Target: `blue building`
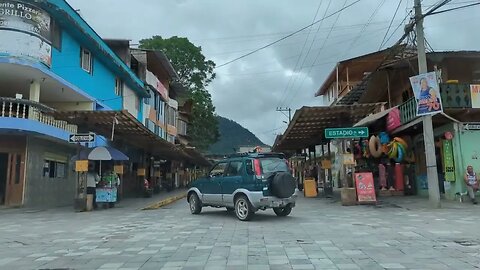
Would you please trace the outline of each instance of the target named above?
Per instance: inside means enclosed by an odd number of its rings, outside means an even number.
[[[113,122],[118,121],[117,134],[121,139],[122,127],[129,125],[141,134],[144,120],[143,112],[144,98],[149,98],[148,88],[127,63],[120,58],[81,17],[65,0],[46,0],[28,1],[0,0],[0,93],[0,205],[13,206],[47,206],[71,204],[74,198],[76,177],[71,159],[76,154],[76,146],[68,143],[69,135],[80,132],[94,132],[110,139],[111,130],[97,129],[98,123],[92,120],[106,120],[111,127]],[[92,126],[79,123],[82,112],[90,114]],[[108,140],[99,136],[97,143],[112,144]],[[138,151],[139,147],[133,146],[126,150],[132,152]],[[166,147],[159,138],[153,141]],[[75,114],[57,114],[60,112],[75,112]],[[129,123],[123,123],[121,119],[128,119]]]

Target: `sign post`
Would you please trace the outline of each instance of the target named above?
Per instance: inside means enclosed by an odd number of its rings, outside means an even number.
[[[328,139],[344,139],[363,138],[368,138],[369,136],[369,131],[367,127],[348,127],[346,128],[326,128],[325,131],[325,138]]]

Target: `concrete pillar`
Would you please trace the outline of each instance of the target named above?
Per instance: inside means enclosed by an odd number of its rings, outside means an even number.
[[[41,91],[40,82],[37,80],[33,80],[30,85],[30,89],[29,100],[37,102],[39,102],[40,96],[40,89]]]

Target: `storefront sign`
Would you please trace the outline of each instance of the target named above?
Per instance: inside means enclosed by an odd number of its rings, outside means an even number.
[[[330,139],[337,139],[356,138],[368,138],[369,136],[369,131],[367,127],[353,127],[351,128],[326,128],[325,131],[325,138]]]
[[[480,130],[480,124],[465,124],[464,127],[465,130]]]
[[[389,131],[389,132],[394,130],[400,126],[401,126],[400,114],[400,110],[397,108],[393,108],[388,114],[387,119],[386,130]]]
[[[439,89],[439,85],[437,79],[436,72],[431,72],[429,73],[421,74],[410,78],[411,85],[417,102],[417,116],[421,116],[434,114],[443,111],[442,102]]]
[[[454,182],[455,180],[455,169],[454,165],[453,148],[452,141],[450,140],[443,140],[443,168],[445,176],[445,181]]]
[[[480,108],[480,85],[470,85],[471,99],[472,108]]]
[[[356,187],[357,195],[358,202],[376,202],[376,198],[374,185],[373,174],[371,173],[356,173],[354,174]]]
[[[4,55],[11,56],[29,58],[33,60],[41,62],[49,66],[51,65],[51,19],[49,14],[43,10],[33,5],[18,1],[8,0],[0,0],[0,55]]]

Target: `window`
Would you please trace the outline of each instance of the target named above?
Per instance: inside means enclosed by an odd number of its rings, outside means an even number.
[[[254,169],[252,160],[248,159],[245,162],[245,163],[247,174],[252,175],[254,175]]]
[[[123,83],[121,79],[117,78],[115,80],[115,94],[118,96],[123,96]]]
[[[262,171],[264,174],[282,171],[284,172],[288,172],[290,170],[289,169],[285,160],[284,159],[276,158],[261,158],[260,161],[261,161],[261,165]]]
[[[67,166],[66,168],[66,163],[49,160],[45,160],[44,165],[44,172],[43,176],[45,177],[52,178],[66,178],[66,172]]]
[[[176,121],[177,117],[177,113],[175,109],[171,107],[168,107],[168,115],[167,124],[171,125],[176,127],[177,125]]]
[[[226,167],[227,167],[227,163],[225,161],[224,163],[220,163],[214,166],[210,172],[210,174],[209,172],[210,177],[215,177],[222,176],[224,172]]]
[[[226,171],[225,175],[228,176],[237,176],[241,175],[241,171],[243,163],[240,161],[233,161],[232,163],[231,161]]]
[[[81,48],[81,65],[82,69],[91,74],[93,73],[93,58],[90,51],[83,48]]]
[[[147,92],[150,96],[149,98],[145,98],[143,99],[144,103],[144,104],[149,105],[150,105],[150,100],[152,96],[152,92],[151,90],[147,90]]]
[[[58,50],[61,51],[62,39],[62,34],[61,29],[59,25],[56,20],[52,20],[51,22],[52,42],[52,46]]]
[[[182,120],[178,120],[178,134],[183,135],[187,135],[187,124],[186,122]]]

